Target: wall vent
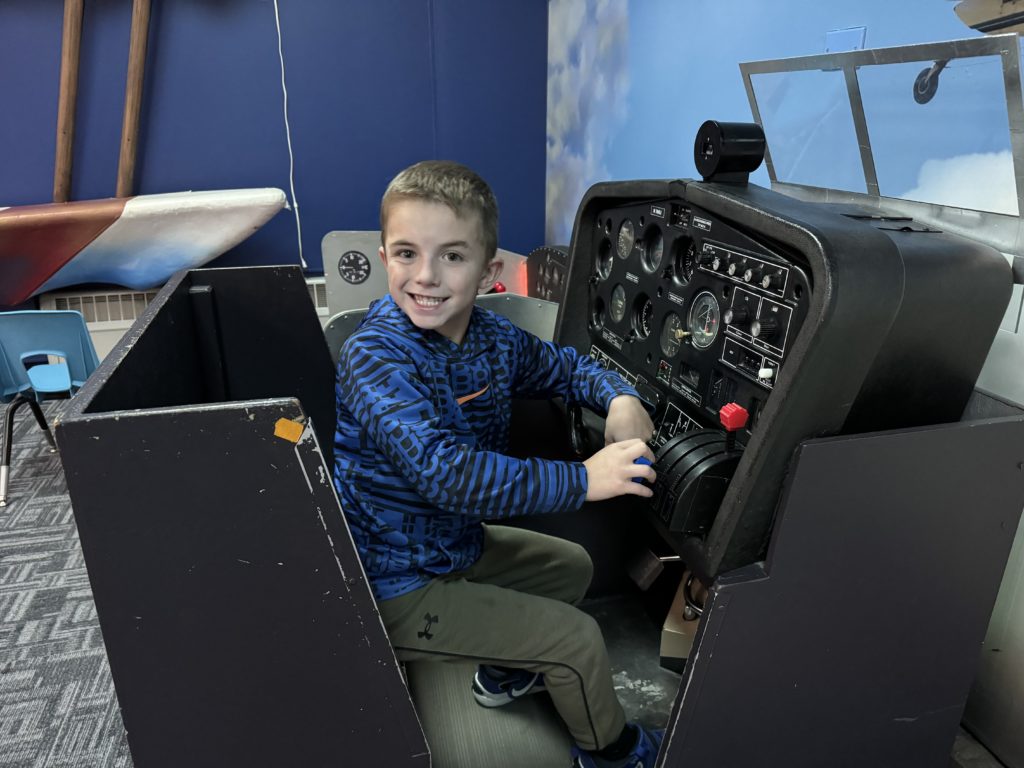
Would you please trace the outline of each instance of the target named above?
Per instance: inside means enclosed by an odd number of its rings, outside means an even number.
[[[143,292],[91,293],[52,293],[41,296],[39,301],[40,309],[49,310],[75,310],[82,314],[90,328],[105,329],[127,329],[142,313],[148,304],[156,295],[156,291]]]
[[[326,280],[324,277],[312,277],[306,279],[310,297],[320,317],[325,318],[329,317]]]

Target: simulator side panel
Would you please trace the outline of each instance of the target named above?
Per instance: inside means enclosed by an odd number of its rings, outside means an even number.
[[[163,291],[128,337],[113,351],[55,427],[117,695],[136,767],[328,765],[429,766],[431,756],[360,564],[333,488],[330,443],[333,387],[328,351],[298,268],[182,272]]]

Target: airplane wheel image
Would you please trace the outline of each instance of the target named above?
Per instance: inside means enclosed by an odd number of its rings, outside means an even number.
[[[931,101],[937,91],[939,79],[939,75],[949,61],[947,60],[936,61],[934,65],[921,71],[915,79],[913,96],[916,102],[920,104],[925,104]]]

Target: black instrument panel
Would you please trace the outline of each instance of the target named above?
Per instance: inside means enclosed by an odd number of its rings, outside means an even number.
[[[960,419],[1004,311],[1011,277],[1005,258],[993,249],[876,209],[852,203],[809,202],[746,183],[738,170],[727,179],[618,181],[595,184],[581,200],[574,227],[565,299],[560,307],[554,338],[621,371],[654,404],[656,481],[647,505],[654,528],[704,581],[764,558],[790,463],[801,443],[815,438],[944,423]],[[600,426],[570,405],[570,433],[578,456],[600,448]],[[969,305],[959,320],[936,335],[934,318]]]
[[[695,429],[718,426],[718,409],[735,401],[751,414],[746,428],[737,437],[742,444],[756,426],[757,416],[782,371],[791,344],[805,317],[810,288],[807,270],[794,259],[766,243],[758,241],[711,214],[681,200],[644,201],[605,209],[597,215],[598,234],[590,266],[588,324],[592,356],[607,366],[618,370],[648,398],[656,403],[654,448],[662,447],[674,435]]]

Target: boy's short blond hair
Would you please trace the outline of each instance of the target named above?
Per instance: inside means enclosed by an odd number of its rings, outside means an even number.
[[[382,198],[380,210],[380,219],[383,245],[387,226],[387,219],[390,207],[395,201],[413,199],[445,204],[458,216],[462,217],[471,212],[479,213],[482,241],[487,259],[493,259],[497,251],[498,229],[498,208],[496,198],[487,183],[471,169],[461,164],[451,161],[430,160],[417,163],[400,172],[389,184]]]

